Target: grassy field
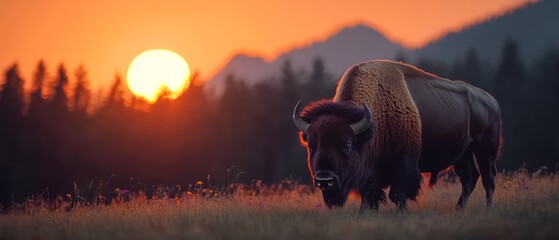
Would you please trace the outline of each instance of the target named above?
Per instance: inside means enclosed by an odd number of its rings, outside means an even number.
[[[559,239],[559,176],[553,176],[521,172],[510,176],[499,175],[493,209],[486,209],[483,188],[480,181],[465,210],[457,211],[454,206],[460,192],[460,184],[441,181],[431,189],[425,187],[419,200],[411,204],[409,212],[399,213],[393,204],[384,205],[378,212],[358,213],[358,200],[354,196],[344,209],[328,210],[323,204],[319,192],[311,193],[308,186],[293,186],[286,190],[266,187],[239,188],[230,196],[205,197],[196,193],[185,193],[179,198],[171,199],[165,198],[148,201],[140,197],[128,202],[112,204],[108,206],[78,207],[70,211],[58,210],[48,210],[43,207],[31,207],[22,211],[0,214],[0,240],[7,239],[532,239]]]

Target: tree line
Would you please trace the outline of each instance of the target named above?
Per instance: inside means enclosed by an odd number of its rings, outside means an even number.
[[[285,62],[278,76],[251,87],[233,75],[228,76],[225,93],[216,100],[208,96],[201,85],[191,84],[185,93],[175,100],[169,100],[163,97],[150,107],[127,92],[121,77],[117,76],[105,95],[96,93],[90,88],[86,69],[80,65],[71,77],[63,64],[51,76],[43,60],[37,64],[31,82],[31,90],[25,91],[16,63],[7,69],[0,84],[0,202],[5,205],[11,201],[20,201],[31,194],[40,193],[51,197],[59,193],[71,193],[74,186],[86,188],[110,177],[115,185],[131,188],[137,185],[145,186],[187,184],[200,180],[217,184],[226,184],[234,179],[247,183],[255,179],[273,183],[286,178],[309,182],[305,149],[301,147],[291,116],[295,103],[301,98],[304,103],[333,97],[338,76],[328,73],[322,60],[317,57],[310,72],[297,72],[289,61]],[[418,67],[449,79],[466,81],[487,91],[497,98],[501,106],[503,118],[504,149],[502,157],[497,163],[500,170],[513,170],[523,167],[534,169],[545,166],[555,171],[559,162],[559,128],[554,125],[559,119],[559,51],[551,48],[532,62],[524,62],[513,40],[503,44],[501,60],[496,67],[485,62],[471,49],[461,58],[450,64],[423,59],[414,63]],[[395,59],[406,62],[405,56],[400,54]]]

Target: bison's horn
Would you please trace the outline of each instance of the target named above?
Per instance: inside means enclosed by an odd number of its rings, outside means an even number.
[[[293,119],[294,123],[299,130],[306,134],[310,126],[310,124],[308,123],[300,117],[299,113],[299,109],[301,101],[300,99],[299,101],[295,107],[295,108],[293,112]]]
[[[364,110],[364,115],[362,119],[355,123],[351,124],[350,128],[351,127],[355,135],[357,135],[364,132],[365,131],[371,126],[372,122],[372,118],[371,113],[367,105],[364,102],[363,106]]]

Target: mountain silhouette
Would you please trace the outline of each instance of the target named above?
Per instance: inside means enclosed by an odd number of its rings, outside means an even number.
[[[234,56],[223,69],[218,72],[205,86],[213,93],[219,95],[224,91],[226,79],[230,75],[234,75],[236,79],[242,79],[247,85],[251,86],[262,81],[274,81],[273,77],[280,76],[281,68],[285,61],[290,61],[296,72],[301,73],[309,72],[314,59],[319,57],[324,61],[326,69],[331,73],[336,74],[342,73],[350,66],[356,63],[371,59],[380,58],[392,58],[397,54],[401,52],[403,53],[409,51],[396,43],[392,42],[380,33],[373,29],[363,25],[356,25],[351,27],[345,28],[323,41],[313,43],[309,45],[293,49],[280,55],[271,62],[267,62],[263,58],[241,54]]]
[[[452,62],[463,56],[468,49],[474,49],[478,54],[480,58],[489,63],[495,65],[499,58],[502,47],[507,39],[513,39],[520,47],[520,54],[525,60],[529,61],[541,54],[549,47],[559,47],[559,1],[555,0],[548,0],[532,4],[527,4],[508,13],[465,28],[458,32],[452,32],[441,38],[414,52],[410,57],[414,60],[421,58],[448,62]]]
[[[423,58],[433,61],[441,61],[447,64],[451,64],[457,59],[462,58],[468,49],[474,49],[482,60],[494,65],[500,57],[502,47],[506,39],[513,39],[520,47],[520,54],[526,60],[530,60],[542,54],[548,47],[559,47],[559,0],[548,0],[527,4],[509,12],[472,25],[456,32],[452,32],[430,43],[424,47],[412,51],[390,40],[377,31],[365,25],[355,25],[342,29],[323,41],[314,43],[285,52],[272,61],[268,62],[257,56],[251,56],[240,54],[235,56],[214,76],[207,82],[206,87],[211,92],[218,95],[224,90],[227,76],[233,75],[250,86],[263,81],[274,81],[274,77],[280,76],[280,70],[283,63],[289,60],[297,73],[309,73],[313,59],[320,57],[325,62],[326,70],[334,75],[339,76],[351,65],[364,61],[374,59],[393,59],[399,54],[403,54],[409,63],[414,63]]]

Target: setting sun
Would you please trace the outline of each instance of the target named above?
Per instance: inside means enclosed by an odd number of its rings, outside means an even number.
[[[168,91],[167,97],[174,99],[181,95],[184,90],[188,87],[190,80],[190,70],[186,61],[178,53],[165,49],[151,49],[143,52],[134,58],[134,60],[130,63],[127,74],[127,84],[130,90],[135,96],[143,98],[151,103],[155,102],[166,87]]]

